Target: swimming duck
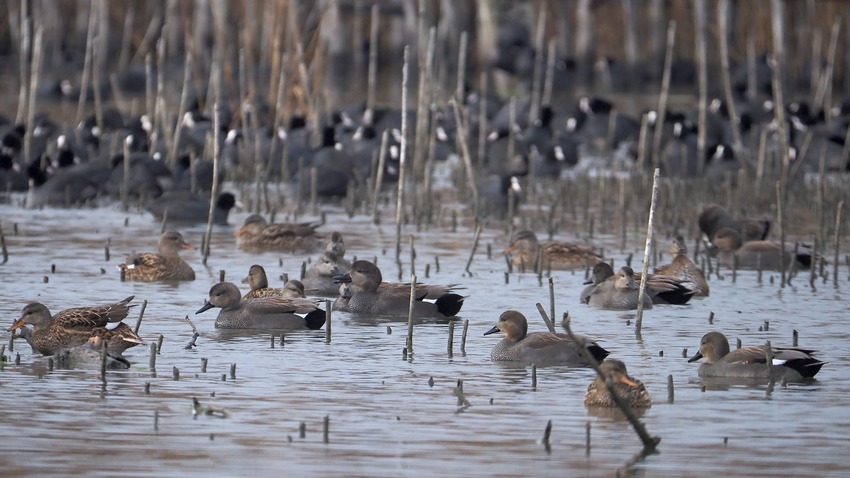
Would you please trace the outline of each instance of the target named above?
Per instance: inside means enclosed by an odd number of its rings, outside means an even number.
[[[634,278],[634,273],[631,267],[624,267],[619,270],[617,274],[605,280],[596,286],[593,291],[588,297],[588,305],[595,308],[614,310],[630,310],[637,309],[639,291],[639,287]],[[652,300],[649,293],[645,293],[644,298],[644,309],[652,309]]]
[[[179,250],[190,250],[195,249],[187,243],[179,232],[173,231],[166,231],[160,237],[158,243],[158,253],[144,253],[128,256],[124,263],[117,266],[122,272],[125,280],[149,282],[158,281],[188,281],[195,280],[195,271],[177,255]]]
[[[782,250],[780,245],[770,241],[762,240],[743,241],[741,234],[735,229],[724,227],[716,232],[713,243],[718,262],[727,267],[735,267],[737,262],[737,268],[779,270],[782,265]],[[812,254],[808,247],[798,246],[796,251],[791,247],[786,247],[785,257],[788,264],[793,256],[798,268],[808,269],[812,263]]]
[[[541,266],[543,270],[560,270],[584,267],[591,267],[602,260],[601,256],[588,245],[558,242],[540,243],[535,233],[529,230],[523,230],[514,234],[510,246],[503,251],[507,254],[511,254],[511,259],[514,266],[530,270],[537,270],[537,259],[539,255],[542,261]]]
[[[741,236],[743,241],[765,240],[769,234],[772,224],[769,218],[765,217],[753,219],[734,219],[724,207],[713,204],[704,208],[699,217],[698,222],[700,229],[705,235],[708,238],[709,242],[713,242],[716,234],[722,228],[730,228],[738,232]]]
[[[286,282],[283,288],[269,288],[267,276],[263,267],[259,265],[252,265],[249,269],[248,276],[242,280],[242,284],[249,284],[251,290],[242,297],[242,300],[264,297],[303,298],[305,297],[303,284],[299,281],[295,280],[291,280]]]
[[[336,254],[327,249],[311,266],[306,272],[303,281],[305,292],[311,295],[330,296],[338,296],[339,284],[334,282],[334,277],[342,274],[346,272],[350,269],[350,263],[346,268],[345,264],[341,264]]]
[[[316,245],[315,231],[319,224],[306,223],[294,224],[283,223],[277,224],[268,224],[264,218],[256,213],[247,217],[242,227],[235,234],[239,247],[246,250],[257,251],[269,250],[286,251],[309,251],[314,249]]]
[[[265,297],[242,300],[240,291],[235,284],[228,282],[222,282],[212,286],[209,292],[209,298],[206,302],[195,314],[199,314],[216,306],[221,308],[215,323],[215,328],[238,329],[286,329],[290,330],[319,329],[325,324],[325,311],[318,308],[315,301],[303,298],[297,298]],[[303,318],[297,314],[307,314]]]
[[[333,280],[346,285],[343,289],[347,291],[334,302],[333,310],[337,310],[358,313],[407,317],[409,312],[410,288],[401,284],[384,286],[380,269],[373,263],[363,260],[359,260],[353,263],[349,273],[336,276]],[[427,286],[421,291],[417,288],[414,304],[414,316],[418,318],[429,318],[452,317],[458,313],[463,305],[464,297],[438,287],[432,290]],[[424,301],[427,297],[436,295],[442,291],[433,303]]]
[[[21,310],[21,316],[8,330],[13,331],[29,324],[34,327],[29,342],[35,351],[45,356],[59,353],[84,344],[93,336],[110,339],[113,335],[103,332],[109,323],[117,323],[126,318],[129,312],[129,303],[135,296],[131,296],[119,302],[100,306],[81,307],[63,310],[55,315],[51,314],[46,306],[38,302],[29,303]],[[131,340],[143,343],[136,335],[134,340],[128,335],[120,337],[110,351],[120,349],[122,342],[134,343]]]
[[[344,257],[346,250],[345,242],[341,233],[337,231],[333,231],[327,244],[325,251],[333,253],[336,257],[336,265],[345,272],[351,267],[351,263],[347,260]]]
[[[157,221],[166,220],[168,224],[177,223],[207,223],[209,215],[210,199],[209,194],[194,194],[187,190],[169,191],[148,204],[146,209],[153,214]],[[230,210],[234,208],[237,204],[235,197],[231,192],[223,192],[218,195],[213,209],[213,224],[226,226]]]
[[[603,375],[598,375],[588,387],[584,400],[585,405],[589,407],[617,407],[606,386],[605,381],[610,378],[619,397],[625,400],[632,409],[651,407],[651,399],[642,382],[631,377],[627,373],[626,366],[622,361],[608,358],[599,365]]]
[[[769,379],[797,381],[814,377],[825,363],[812,356],[813,351],[799,348],[782,348],[772,347],[773,356],[772,367],[768,367],[765,347],[744,347],[730,352],[728,339],[720,332],[714,331],[706,334],[701,338],[699,351],[687,362],[694,362],[702,359],[706,359],[700,366],[699,377],[713,377]]]
[[[674,239],[671,246],[671,252],[673,259],[671,263],[666,265],[660,266],[654,270],[655,275],[667,276],[681,281],[684,285],[694,292],[694,296],[709,296],[709,287],[703,273],[687,256],[687,247],[683,236],[677,235]]]
[[[578,349],[583,346],[598,362],[604,358],[610,353],[600,346],[593,340],[587,337],[579,336],[581,343],[574,342],[565,334],[559,334],[548,332],[527,333],[527,318],[517,310],[507,310],[501,314],[496,325],[483,334],[486,335],[502,332],[506,335],[491,351],[491,361],[508,361],[539,365],[564,364],[585,366],[590,365]]]

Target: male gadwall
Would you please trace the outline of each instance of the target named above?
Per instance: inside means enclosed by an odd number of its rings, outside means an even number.
[[[333,277],[349,271],[350,264],[346,267],[342,267],[336,254],[326,250],[312,265],[306,272],[303,281],[305,292],[311,295],[330,296],[338,296],[339,284],[335,283]]]
[[[301,298],[305,298],[304,286],[299,280],[291,280],[285,283],[284,288],[270,288],[268,282],[266,273],[263,267],[259,265],[252,265],[249,269],[248,276],[240,281],[244,284],[249,284],[251,290],[242,297],[242,300],[264,297]]]
[[[510,246],[503,251],[510,255],[514,266],[529,270],[536,270],[538,265],[538,256],[541,261],[539,265],[544,270],[560,270],[584,267],[592,267],[603,258],[589,246],[580,244],[558,242],[540,243],[535,233],[529,230],[523,230],[514,234]]]
[[[129,256],[124,263],[117,266],[123,273],[125,280],[149,282],[158,281],[188,281],[195,280],[195,272],[188,264],[179,257],[178,251],[182,249],[187,250],[194,249],[184,239],[180,233],[175,231],[166,231],[160,237],[158,243],[158,253],[142,253]]]
[[[713,204],[704,208],[699,217],[698,222],[700,229],[708,239],[712,243],[718,231],[723,228],[730,228],[736,231],[740,234],[744,241],[765,240],[770,232],[772,221],[766,217],[754,219],[734,219],[724,207]]]
[[[409,312],[410,294],[410,287],[401,285],[383,285],[381,270],[373,263],[363,260],[354,262],[349,273],[336,276],[335,279],[338,283],[351,284],[346,287],[340,288],[349,291],[345,294],[340,295],[334,303],[333,309],[355,313],[383,315],[407,317]],[[429,318],[452,317],[459,312],[463,304],[464,298],[457,294],[451,293],[444,289],[442,294],[433,303],[422,300],[436,294],[427,288],[421,292],[417,287],[413,315],[418,318]]]
[[[317,304],[310,299],[300,298],[291,299],[276,297],[265,297],[245,300],[241,300],[241,293],[235,284],[228,282],[221,282],[213,286],[209,292],[209,299],[195,314],[199,314],[216,306],[221,308],[215,323],[215,328],[238,329],[286,329],[290,330],[319,329],[325,324],[325,311],[318,308]],[[303,318],[297,314],[307,314]]]
[[[713,243],[718,262],[727,267],[734,267],[750,269],[780,270],[782,263],[782,250],[780,245],[770,241],[764,240],[743,241],[741,234],[734,229],[724,227],[717,231]],[[786,248],[785,253],[786,266],[791,263],[792,257],[798,268],[809,268],[813,262],[810,248],[798,245],[796,249],[789,244]]]
[[[714,331],[706,334],[701,338],[699,351],[687,362],[694,362],[702,359],[706,359],[700,366],[699,377],[715,377],[788,380],[795,381],[814,377],[825,363],[812,356],[813,351],[797,348],[780,348],[772,347],[773,357],[772,366],[767,365],[766,347],[745,347],[730,352],[729,342],[724,334]]]
[[[592,291],[587,292],[587,288],[582,294],[582,299],[586,299],[586,303],[592,307],[610,310],[630,310],[637,309],[639,293],[639,285],[640,275],[634,273],[633,269],[627,266],[620,269],[617,274],[604,278],[606,274],[613,272],[604,262],[594,266],[593,281],[605,278],[603,281],[595,285]],[[650,309],[653,303],[660,304],[683,304],[687,302],[694,292],[672,278],[651,275],[647,279],[647,284],[644,299],[644,309]]]
[[[319,224],[305,223],[292,224],[288,223],[279,223],[268,224],[264,218],[256,213],[247,217],[242,227],[233,234],[237,237],[237,243],[240,248],[251,251],[263,251],[270,250],[291,252],[296,251],[312,251],[316,245],[315,231]]]
[[[642,382],[631,377],[627,373],[626,366],[622,361],[608,358],[599,365],[603,375],[598,375],[588,387],[584,400],[585,405],[589,407],[617,407],[606,386],[606,380],[610,378],[616,393],[621,398],[632,408],[647,408],[651,406],[651,399]]]
[[[683,236],[677,235],[673,240],[671,247],[671,252],[673,259],[671,263],[666,265],[661,266],[655,269],[655,275],[667,276],[678,280],[695,293],[693,293],[694,296],[709,296],[709,287],[702,270],[695,265],[687,256],[687,248]]]
[[[496,325],[483,334],[486,335],[502,332],[506,335],[500,342],[495,345],[491,352],[491,361],[507,361],[541,365],[564,364],[586,366],[590,364],[581,353],[579,347],[584,347],[596,361],[601,361],[610,353],[597,344],[594,340],[587,337],[577,336],[581,343],[573,342],[568,335],[548,332],[527,333],[527,319],[523,314],[515,310],[507,310],[501,314]]]
[[[110,323],[117,323],[126,318],[129,312],[129,303],[135,296],[131,296],[119,302],[100,306],[81,307],[63,310],[55,315],[51,314],[46,306],[37,302],[30,303],[22,309],[21,316],[8,330],[13,331],[29,324],[35,327],[28,341],[35,351],[44,355],[53,355],[84,344],[93,336],[98,336],[114,343],[108,343],[110,352],[120,353],[127,348],[144,342],[130,330],[130,335],[125,332],[107,333],[106,328]]]

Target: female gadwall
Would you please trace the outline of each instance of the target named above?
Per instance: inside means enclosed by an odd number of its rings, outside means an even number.
[[[286,329],[290,330],[319,329],[325,324],[325,311],[318,308],[317,304],[312,300],[301,298],[290,299],[277,297],[265,297],[245,300],[241,300],[241,293],[235,284],[228,282],[223,282],[214,285],[209,292],[209,299],[195,314],[199,314],[214,307],[222,308],[215,322],[215,328],[238,329]],[[303,318],[297,314],[307,314]]]
[[[594,266],[591,280],[584,283],[590,285],[583,290],[580,298],[582,302],[590,304],[591,297],[595,295],[592,306],[599,308],[615,310],[625,310],[636,309],[639,285],[642,275],[634,272],[630,267],[623,267],[615,276],[612,269],[607,263],[601,262]],[[668,304],[681,305],[687,303],[695,292],[679,279],[662,275],[655,275],[649,274],[647,278],[645,295],[649,296],[651,304]]]
[[[334,276],[348,272],[350,265],[347,267],[341,266],[338,258],[336,254],[326,250],[318,259],[306,272],[303,281],[305,292],[311,295],[330,296],[338,296],[339,284],[334,282]]]
[[[298,298],[305,298],[304,285],[300,281],[294,280],[287,281],[283,288],[269,288],[267,276],[263,267],[259,265],[252,265],[249,269],[248,276],[240,281],[244,284],[249,284],[251,290],[242,297],[243,300],[265,297]]]
[[[584,267],[591,267],[602,260],[601,256],[588,245],[558,242],[540,243],[535,233],[529,230],[523,230],[514,234],[510,246],[503,251],[511,256],[512,264],[522,269],[537,270],[539,256],[541,261],[539,265],[544,270],[560,270]]]
[[[358,259],[347,274],[339,275],[334,278],[338,283],[349,284],[345,289],[348,293],[340,295],[334,303],[333,309],[355,313],[358,313],[407,317],[409,312],[410,294],[410,286],[382,284],[382,274],[376,265],[368,261]],[[443,293],[436,298],[434,303],[422,300],[436,294],[440,287],[436,287],[433,291],[427,286],[421,293],[419,288],[414,303],[414,316],[418,318],[429,318],[452,317],[459,312],[463,304],[464,298],[458,294],[450,293],[447,288],[442,288]]]
[[[730,352],[729,342],[724,334],[714,331],[706,334],[701,338],[699,351],[687,362],[694,362],[704,358],[705,362],[700,365],[699,377],[715,377],[786,380],[795,381],[814,377],[825,363],[812,356],[813,351],[797,348],[780,348],[772,347],[773,357],[772,366],[767,365],[766,347],[745,347]]]
[[[188,264],[179,257],[178,251],[182,249],[190,250],[194,248],[188,244],[180,233],[175,231],[167,231],[160,236],[158,243],[158,253],[144,253],[128,256],[124,264],[117,265],[125,280],[150,282],[157,281],[188,281],[195,280],[195,272]]]
[[[694,296],[709,296],[709,287],[703,273],[687,256],[687,248],[683,236],[677,235],[673,240],[671,247],[671,253],[674,257],[671,263],[666,265],[661,266],[655,269],[655,275],[667,276],[678,280],[695,293],[693,293]]]
[[[713,243],[718,262],[727,267],[734,267],[752,269],[779,270],[782,264],[782,253],[781,246],[770,241],[762,240],[744,241],[740,233],[732,228],[724,227],[717,231]],[[792,247],[786,247],[785,256],[788,265],[793,257],[798,268],[809,268],[812,263],[812,253],[807,247],[797,246],[796,250]]]
[[[296,251],[312,251],[316,245],[315,231],[319,224],[305,223],[294,224],[284,223],[276,223],[270,224],[261,216],[256,213],[247,217],[242,227],[233,234],[237,237],[237,242],[240,248],[251,251],[260,251],[271,250],[291,252]]]
[[[30,303],[22,309],[21,316],[8,330],[13,331],[27,325],[33,325],[34,329],[28,341],[35,351],[44,355],[53,355],[84,344],[93,336],[98,336],[112,342],[108,343],[110,352],[119,354],[127,348],[144,342],[130,330],[128,335],[126,331],[107,333],[107,324],[117,323],[126,318],[129,312],[129,303],[135,296],[131,296],[121,301],[108,305],[73,308],[64,310],[52,316],[47,307],[39,302]]]
[[[647,408],[651,406],[651,399],[642,382],[631,377],[627,373],[626,366],[622,361],[608,358],[599,365],[603,375],[597,375],[596,379],[589,385],[584,400],[585,405],[589,407],[613,407],[617,406],[610,394],[605,383],[609,377],[618,396],[626,401],[631,408]]]
[[[754,219],[734,219],[724,207],[714,204],[704,208],[699,217],[698,222],[700,229],[708,239],[712,243],[718,231],[723,228],[729,228],[735,230],[740,234],[744,241],[765,240],[770,232],[771,226],[771,220],[765,217]]]
[[[328,252],[333,253],[336,257],[336,265],[344,271],[348,271],[352,264],[344,258],[346,250],[346,245],[341,233],[337,231],[333,231],[327,244],[325,250]]]
[[[506,335],[491,351],[491,361],[508,361],[539,365],[564,364],[585,366],[590,365],[580,351],[578,347],[584,347],[596,361],[602,361],[609,353],[592,339],[581,336],[577,337],[581,343],[574,342],[565,334],[559,334],[548,332],[527,333],[527,319],[523,314],[515,310],[507,310],[501,314],[496,325],[483,334],[486,335],[502,332]]]

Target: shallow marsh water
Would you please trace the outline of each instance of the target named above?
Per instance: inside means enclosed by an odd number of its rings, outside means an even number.
[[[416,324],[412,359],[402,360],[407,326],[402,322],[332,313],[332,343],[326,343],[324,330],[286,334],[284,346],[270,346],[270,333],[224,333],[213,328],[216,310],[194,316],[223,269],[227,280],[238,282],[253,263],[265,265],[272,285],[279,285],[282,271],[295,279],[305,256],[273,253],[251,254],[237,250],[232,233],[248,212],[232,214],[229,226],[214,226],[209,267],[203,267],[198,250],[182,255],[196,270],[198,280],[177,285],[121,283],[115,266],[128,252],[154,250],[160,227],[147,213],[119,211],[116,206],[74,210],[26,210],[7,203],[0,205],[0,217],[11,259],[0,267],[0,318],[10,324],[28,301],[43,301],[52,311],[112,301],[134,294],[136,304],[149,301],[139,334],[150,343],[165,335],[155,371],[149,369],[149,347],[129,349],[132,369],[108,373],[105,389],[96,369],[47,370],[47,362],[19,340],[0,374],[0,405],[7,448],[0,461],[5,476],[120,475],[130,476],[257,475],[433,476],[452,475],[610,476],[617,473],[652,476],[802,476],[846,476],[850,471],[845,455],[850,443],[850,357],[846,267],[842,266],[840,287],[819,283],[814,291],[801,276],[783,290],[768,272],[759,284],[755,272],[739,271],[734,284],[728,270],[710,280],[711,296],[684,306],[660,306],[645,313],[641,337],[634,334],[634,314],[591,310],[577,302],[585,272],[554,272],[557,317],[569,310],[574,330],[595,337],[647,385],[655,404],[641,416],[650,434],[662,437],[658,453],[631,463],[642,446],[626,420],[585,409],[582,398],[593,376],[592,370],[559,366],[538,369],[536,389],[531,385],[531,369],[490,362],[489,351],[500,338],[482,335],[506,308],[517,308],[529,318],[530,330],[546,330],[534,304],[540,302],[549,309],[548,284],[532,273],[513,273],[505,285],[504,230],[485,229],[469,276],[464,273],[474,233],[469,227],[435,227],[428,231],[404,230],[416,236],[416,270],[422,282],[462,284],[468,298],[456,324],[453,356],[447,356],[447,321]],[[788,385],[704,383],[697,376],[698,365],[687,363],[705,332],[719,330],[747,345],[790,345],[794,328],[800,332],[800,346],[818,349],[826,364],[814,382]],[[361,215],[349,220],[340,209],[325,207],[328,222],[320,232],[343,231],[350,256],[377,258],[387,280],[398,279],[394,262],[395,226],[388,210],[380,227]],[[594,239],[619,265],[630,252],[642,256],[643,236],[630,235],[627,250],[621,250],[619,234]],[[192,417],[192,399],[229,410],[230,418]],[[189,242],[199,247],[205,225],[180,229]],[[201,333],[194,350],[184,349],[193,334],[183,316],[189,315]],[[453,390],[460,378],[469,407],[458,407]],[[540,443],[547,421],[552,420],[551,453]],[[460,350],[462,321],[470,321],[465,353]],[[667,375],[675,382],[675,402],[667,402]],[[409,250],[403,241],[404,279],[409,280]],[[323,417],[329,416],[329,443],[322,443]],[[591,424],[591,450],[585,451],[586,423]],[[111,260],[103,258],[106,239],[110,240]],[[209,359],[206,373],[201,372],[201,358]],[[305,437],[298,436],[301,422],[307,424]],[[486,258],[486,244],[492,244],[493,258]],[[127,321],[134,325],[138,306]],[[769,331],[758,330],[769,320]]]

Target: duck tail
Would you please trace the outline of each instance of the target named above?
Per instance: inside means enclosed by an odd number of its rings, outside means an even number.
[[[311,330],[317,330],[322,328],[325,323],[326,319],[326,312],[322,309],[317,309],[310,312],[305,316],[305,320],[307,328]]]
[[[439,313],[446,317],[455,317],[461,309],[466,297],[457,294],[449,293],[438,298],[435,302]]]
[[[601,362],[611,353],[605,349],[594,342],[587,345],[587,350],[593,357],[597,362]]]

